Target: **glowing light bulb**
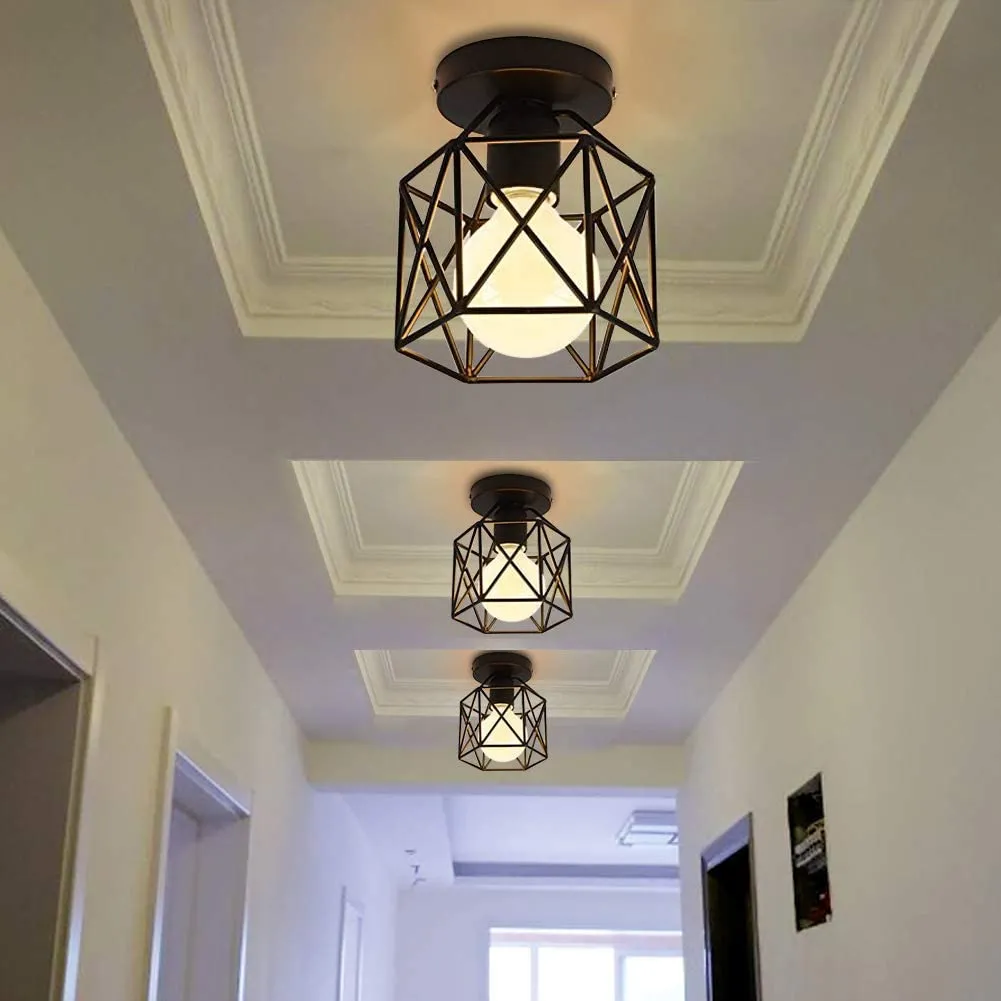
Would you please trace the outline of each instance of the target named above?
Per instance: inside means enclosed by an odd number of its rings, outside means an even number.
[[[525,728],[523,717],[515,711],[511,705],[496,705],[485,715],[480,723],[481,749],[485,756],[498,763],[504,763],[514,761],[523,753]]]
[[[468,305],[475,307],[580,307],[581,302],[523,230]],[[564,349],[586,331],[591,317],[587,312],[557,314],[524,314],[464,315],[464,321],[478,342],[500,354],[520,358],[542,357]],[[587,288],[585,236],[560,216],[549,200],[537,209],[527,226],[582,292]],[[463,245],[463,290],[471,290],[517,227],[516,219],[504,206],[498,205],[489,219]],[[504,193],[520,216],[526,216],[540,193],[540,188],[505,188]],[[600,281],[597,258],[592,255],[592,271],[596,290]]]
[[[530,582],[539,581],[539,567],[527,554],[524,548],[516,543],[499,544],[497,553],[487,561],[482,570],[482,585],[485,598],[483,607],[493,617],[503,622],[518,622],[528,619],[539,611],[541,604]]]

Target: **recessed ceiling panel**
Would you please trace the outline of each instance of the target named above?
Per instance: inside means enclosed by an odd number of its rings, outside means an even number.
[[[518,470],[544,477],[553,487],[554,502],[547,518],[572,537],[574,592],[582,596],[678,600],[686,587],[725,503],[740,468],[740,462],[573,462],[488,464],[467,462],[372,462],[306,461],[293,464],[336,594],[438,596],[450,593],[452,540],[478,519],[468,505],[470,484],[492,471]]]
[[[544,650],[531,653],[533,669],[532,685],[546,698],[548,711],[553,718],[621,719],[625,717],[655,655],[655,651],[561,650]],[[471,663],[477,651],[465,650],[356,650],[357,663],[376,716],[457,716],[459,700],[477,686],[471,675]]]
[[[876,3],[869,0],[623,0],[489,0],[476,4],[451,0],[422,5],[399,0],[288,0],[279,7],[265,0],[135,0],[143,33],[244,333],[252,336],[391,337],[396,239],[396,187],[400,177],[454,133],[437,114],[431,85],[436,62],[449,49],[473,36],[518,33],[571,36],[606,53],[615,71],[618,100],[602,131],[657,175],[662,336],[690,340],[798,340],[808,322],[948,20],[950,0]]]
[[[489,0],[474,5],[462,0],[417,4],[403,0],[293,2],[291,16],[278,17],[268,0],[229,0],[235,36],[289,254],[294,257],[391,256],[396,237],[395,200],[391,197],[401,176],[457,131],[438,116],[430,83],[437,60],[456,40],[519,29],[557,37],[570,30],[607,52],[615,71],[620,98],[608,128],[617,143],[657,173],[664,190],[661,217],[665,256],[681,260],[753,260],[762,252],[787,176],[837,44],[852,13],[852,4],[827,0],[772,0],[768,3],[643,0],[609,4],[608,0]]]

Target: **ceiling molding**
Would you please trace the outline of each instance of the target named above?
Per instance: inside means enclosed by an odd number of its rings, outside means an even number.
[[[792,341],[801,340],[958,0],[857,0],[846,22],[777,210],[764,252],[757,260],[696,262],[663,260],[658,263],[662,338],[683,341]],[[395,291],[394,259],[292,256],[287,250],[226,0],[133,0],[133,6],[243,334],[254,337],[390,338]]]
[[[677,602],[685,591],[743,464],[738,461],[687,462],[656,546],[645,549],[629,549],[573,547],[573,591],[577,597],[643,599]],[[294,461],[293,465],[335,595],[447,597],[450,593],[452,566],[452,547],[367,545],[362,538],[345,464],[336,461]],[[456,525],[456,534],[467,527]]]
[[[378,716],[431,717],[451,717],[456,715],[458,702],[476,686],[471,679],[412,678],[400,677],[394,668],[391,652],[386,650],[355,650],[356,661],[371,702],[373,712]],[[544,688],[550,718],[605,719],[620,720],[625,718],[656,654],[653,650],[609,652],[612,659],[608,678],[604,681],[546,679]]]

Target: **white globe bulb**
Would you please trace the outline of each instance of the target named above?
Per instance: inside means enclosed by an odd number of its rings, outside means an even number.
[[[580,307],[581,302],[523,230],[469,304],[473,307]],[[478,342],[500,354],[520,358],[535,358],[555,353],[567,347],[587,329],[591,316],[585,312],[560,314],[464,315],[464,322]],[[587,291],[586,239],[547,202],[539,207],[527,225],[581,291]],[[506,208],[499,204],[489,219],[463,245],[463,290],[472,290],[515,229],[518,222]],[[517,212],[525,217],[540,194],[540,188],[508,188],[503,191]],[[591,255],[595,290],[600,282],[597,258]]]
[[[485,756],[498,763],[512,762],[524,752],[524,737],[525,729],[523,717],[514,711],[512,705],[501,705],[490,710],[483,718],[480,725],[481,749]]]
[[[498,546],[498,551],[484,566],[482,572],[482,593],[487,597],[482,606],[493,617],[503,622],[518,622],[528,619],[539,611],[541,604],[529,582],[539,582],[539,566],[529,558],[523,547],[515,543],[505,543]]]

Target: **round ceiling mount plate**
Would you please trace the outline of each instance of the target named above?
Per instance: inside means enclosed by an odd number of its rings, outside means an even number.
[[[557,110],[572,110],[592,126],[600,122],[610,111],[614,97],[613,71],[607,60],[590,48],[566,40],[529,36],[506,36],[475,41],[455,49],[442,59],[436,70],[435,85],[438,110],[447,120],[466,129],[495,98],[540,101]]]
[[[486,517],[498,509],[511,508],[520,508],[536,512],[540,515],[544,515],[549,511],[552,501],[552,493],[548,483],[537,477],[515,473],[501,473],[487,476],[475,482],[470,491],[470,503],[473,511],[482,517]]]
[[[477,683],[482,685],[494,680],[501,679],[501,683],[506,680],[526,684],[532,679],[532,661],[523,654],[505,651],[488,651],[475,656],[472,670],[473,676]]]

